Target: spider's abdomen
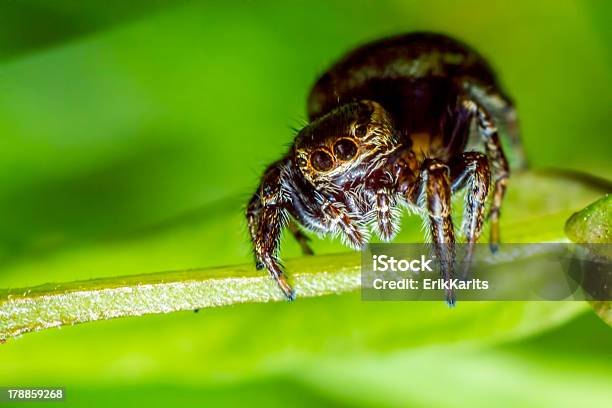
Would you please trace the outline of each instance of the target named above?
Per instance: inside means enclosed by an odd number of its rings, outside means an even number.
[[[414,85],[414,96],[424,91],[417,89],[430,81],[451,80],[465,76],[477,79],[481,83],[496,87],[495,77],[487,62],[473,50],[467,46],[447,36],[430,33],[413,33],[381,40],[364,45],[349,53],[321,76],[312,89],[308,101],[308,113],[311,120],[321,116],[337,106],[357,99],[371,99],[379,102],[391,99],[387,93],[401,87],[406,94],[410,93],[410,84]],[[435,83],[433,87],[440,86]]]
[[[381,104],[391,115],[395,124],[396,131],[407,136],[417,135],[428,140],[424,147],[434,150],[442,148],[446,152],[459,152],[467,145],[468,131],[464,131],[461,137],[444,135],[444,114],[455,107],[462,79],[468,78],[493,89],[498,89],[494,74],[486,61],[469,47],[444,35],[428,33],[414,33],[381,40],[363,46],[349,53],[321,76],[312,89],[308,101],[308,113],[311,121],[341,105],[358,100],[372,100]]]

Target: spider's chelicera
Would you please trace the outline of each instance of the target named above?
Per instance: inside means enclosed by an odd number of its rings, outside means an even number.
[[[470,248],[477,240],[482,230],[485,207],[490,196],[489,218],[491,223],[490,246],[495,251],[499,240],[499,215],[509,175],[509,166],[500,142],[498,127],[504,130],[520,154],[520,148],[514,106],[501,91],[489,66],[479,55],[461,43],[442,35],[415,33],[375,42],[357,49],[338,62],[317,81],[310,94],[308,104],[310,123],[299,132],[287,154],[265,170],[261,183],[247,206],[247,218],[258,269],[266,268],[290,300],[296,296],[285,277],[278,254],[281,231],[288,226],[306,254],[312,254],[300,226],[317,234],[338,236],[348,245],[358,250],[368,243],[371,231],[385,241],[392,240],[400,228],[401,208],[422,215],[435,248],[443,278],[452,279],[453,270],[455,231],[451,215],[451,196],[457,191],[466,189],[460,234]],[[452,304],[455,296],[449,292],[446,299]]]

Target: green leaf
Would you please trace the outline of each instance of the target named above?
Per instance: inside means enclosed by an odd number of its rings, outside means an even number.
[[[565,232],[572,241],[579,243],[603,243],[607,244],[612,242],[612,194],[607,194],[589,205],[585,208],[573,214],[568,220],[565,226]]]
[[[572,241],[579,243],[608,244],[612,243],[612,195],[606,193],[606,195],[580,211],[573,214],[568,220],[565,226],[566,233]],[[612,326],[612,302],[608,301],[592,301],[590,303],[595,311],[608,325]],[[600,247],[594,245],[589,247],[591,250],[596,251],[596,255],[606,258],[608,262],[612,262],[612,254],[610,251],[609,245]]]
[[[5,1],[0,4],[0,61],[9,59],[31,52],[53,46],[91,34],[118,24],[127,22],[172,5],[175,6],[183,1],[147,0],[133,0],[129,2],[113,0],[82,2],[76,2],[68,0],[56,0],[52,2],[36,0],[21,0],[17,2]]]
[[[0,73],[0,288],[24,288],[47,282],[62,282],[251,263],[241,207],[253,191],[264,166],[279,157],[293,137],[289,128],[303,122],[305,97],[316,76],[344,52],[366,40],[413,30],[442,31],[468,42],[489,58],[507,92],[516,101],[529,159],[537,169],[551,166],[578,169],[604,177],[610,177],[609,108],[611,104],[607,2],[516,1],[510,9],[503,2],[406,2],[393,0],[358,4],[354,2],[190,2],[180,7],[153,8],[156,2],[60,1],[4,2],[0,9],[0,53],[4,53]],[[282,302],[241,304],[202,310],[108,320],[27,334],[0,346],[0,384],[66,384],[69,394],[65,406],[134,406],[163,407],[173,405],[264,405],[392,406],[477,405],[553,406],[604,405],[609,382],[610,329],[579,303],[465,303],[450,311],[443,303],[363,303],[355,292]],[[508,242],[564,240],[563,222],[605,192],[575,181],[554,177],[513,175],[502,219],[502,240]],[[419,219],[406,217],[399,242],[419,242],[422,238]],[[314,240],[317,255],[346,251],[338,242]],[[300,250],[290,239],[284,239],[283,257],[297,258]],[[536,348],[528,342],[551,332]]]

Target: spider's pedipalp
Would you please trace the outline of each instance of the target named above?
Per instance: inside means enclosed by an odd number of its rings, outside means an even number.
[[[396,200],[393,194],[388,189],[380,188],[375,194],[375,201],[376,223],[378,234],[383,241],[391,241],[399,231],[398,211],[396,209]]]
[[[369,240],[369,236],[367,230],[361,221],[351,214],[343,203],[326,201],[321,205],[321,210],[329,227],[330,232],[339,234],[345,243],[355,249],[362,249]]]

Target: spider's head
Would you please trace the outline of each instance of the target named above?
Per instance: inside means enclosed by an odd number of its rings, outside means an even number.
[[[330,183],[361,176],[368,172],[376,169],[388,154],[394,151],[397,145],[397,141],[393,133],[393,127],[389,115],[381,105],[372,101],[361,101],[343,105],[312,122],[298,133],[293,146],[293,152],[295,163],[304,177],[315,186]]]

